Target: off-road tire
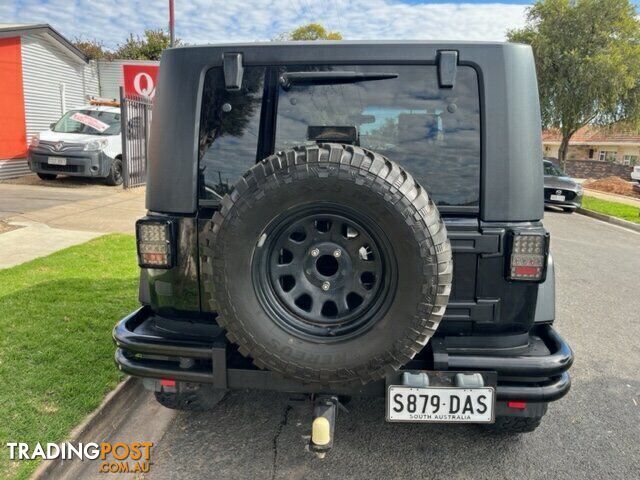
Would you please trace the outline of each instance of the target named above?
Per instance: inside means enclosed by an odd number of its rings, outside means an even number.
[[[47,181],[51,181],[56,179],[57,178],[57,174],[37,173],[37,176],[42,180]]]
[[[227,392],[223,390],[216,390],[206,385],[191,384],[188,388],[173,392],[160,391],[155,393],[156,400],[165,407],[170,409],[184,411],[207,411],[212,409],[223,400]]]
[[[105,183],[110,186],[120,186],[123,182],[123,165],[121,157],[117,157],[112,162],[108,176],[105,179]]]
[[[217,323],[226,329],[228,339],[237,344],[241,354],[252,358],[255,365],[307,383],[325,385],[361,384],[380,379],[403,366],[422,350],[437,328],[443,316],[451,289],[452,273],[452,257],[446,229],[437,209],[425,190],[402,168],[379,154],[358,147],[335,144],[316,144],[297,147],[268,157],[247,171],[221,201],[221,207],[204,231],[202,278],[210,308],[218,312]],[[398,266],[397,287],[390,300],[391,304],[371,328],[352,338],[331,342],[302,337],[276,325],[273,316],[260,301],[252,275],[252,259],[268,229],[278,215],[285,215],[301,206],[321,204],[335,202],[373,217],[394,248],[394,260]]]
[[[495,424],[484,425],[484,428],[492,433],[501,434],[513,434],[530,433],[537,429],[541,423],[543,416],[531,417],[500,416],[495,419]]]

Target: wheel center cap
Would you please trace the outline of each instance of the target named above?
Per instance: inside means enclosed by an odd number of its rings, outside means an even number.
[[[335,275],[338,271],[340,266],[337,259],[334,255],[328,255],[326,254],[319,257],[316,261],[315,266],[318,273],[323,276],[327,277],[331,277]]]

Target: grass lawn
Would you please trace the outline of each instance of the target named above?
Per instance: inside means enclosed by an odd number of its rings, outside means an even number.
[[[588,196],[584,196],[582,204],[583,208],[625,220],[640,224],[640,208],[634,206],[621,203],[608,201],[593,197]]]
[[[136,262],[134,237],[125,235],[109,235],[0,272],[0,384],[4,386],[0,390],[0,478],[27,478],[38,465],[35,461],[9,461],[6,442],[28,442],[32,449],[36,442],[61,442],[84,417],[98,406],[106,393],[115,387],[123,377],[114,367],[111,330],[118,320],[137,306],[138,269]]]

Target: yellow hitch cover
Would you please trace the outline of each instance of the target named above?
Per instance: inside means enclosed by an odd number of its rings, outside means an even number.
[[[326,418],[322,417],[317,417],[312,424],[312,440],[313,444],[322,446],[330,444],[330,423]]]

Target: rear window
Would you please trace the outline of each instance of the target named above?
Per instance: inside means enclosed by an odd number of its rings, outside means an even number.
[[[406,168],[430,193],[435,202],[442,206],[477,206],[479,201],[480,169],[480,117],[477,74],[471,67],[458,66],[455,88],[439,89],[436,67],[411,65],[317,66],[292,66],[279,68],[279,74],[290,72],[330,71],[363,73],[365,77],[378,73],[390,78],[343,83],[315,82],[308,84],[294,84],[286,88],[276,85],[277,100],[274,150],[282,150],[308,141],[309,127],[356,127],[359,145],[377,151]],[[254,163],[257,149],[264,69],[246,68],[243,86],[245,94],[225,91],[221,69],[207,75],[203,108],[204,133],[201,137],[201,167],[206,188],[221,193]],[[230,113],[239,108],[242,112],[233,119],[225,118],[224,102],[229,103]],[[241,102],[249,102],[252,106],[248,107]],[[262,76],[253,74],[258,69]],[[214,85],[206,86],[213,79]]]
[[[200,197],[204,199],[215,199],[227,193],[239,177],[255,163],[258,143],[261,107],[265,71],[264,67],[249,67],[244,70],[242,89],[235,91],[228,91],[225,87],[223,71],[220,67],[211,69],[207,72],[204,83],[199,141]]]

